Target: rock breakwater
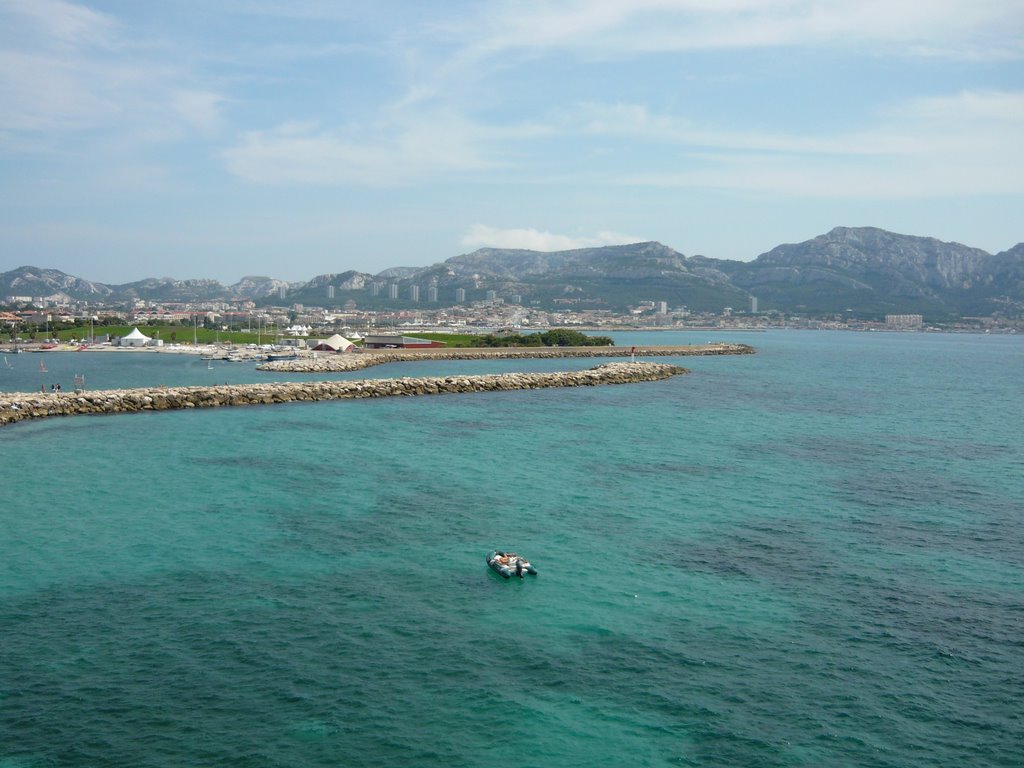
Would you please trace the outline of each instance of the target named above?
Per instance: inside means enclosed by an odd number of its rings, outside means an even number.
[[[338,399],[407,396],[436,394],[519,390],[558,387],[575,387],[655,381],[686,373],[686,369],[672,365],[644,362],[614,362],[583,371],[538,373],[511,373],[491,375],[459,375],[411,378],[299,382],[111,390],[49,394],[19,393],[0,393],[0,426],[26,420],[60,416],[121,413],[332,400]]]
[[[546,347],[470,348],[408,350],[369,350],[358,353],[324,354],[313,357],[301,357],[291,360],[268,362],[258,366],[258,370],[282,372],[341,372],[364,369],[373,366],[393,362],[405,362],[429,359],[434,360],[524,359],[533,358],[613,358],[729,355],[754,354],[754,348],[746,344],[730,343],[711,343],[695,345],[625,347]]]

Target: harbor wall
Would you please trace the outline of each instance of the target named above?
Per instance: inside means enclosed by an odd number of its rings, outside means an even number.
[[[695,345],[624,347],[540,347],[464,348],[408,350],[403,349],[363,351],[356,353],[318,353],[316,357],[304,356],[289,360],[267,362],[256,367],[260,370],[282,372],[340,372],[358,370],[381,364],[425,360],[465,360],[557,358],[620,358],[686,356],[732,355],[754,354],[755,350],[750,345],[735,343],[708,343]]]
[[[286,382],[213,386],[170,387],[50,393],[0,393],[0,426],[32,419],[89,414],[104,414],[334,400],[338,399],[407,396],[435,394],[520,390],[557,387],[576,387],[656,381],[689,372],[684,368],[665,364],[645,362],[611,362],[583,371],[535,373],[510,373],[490,375],[456,375],[431,377],[337,381]]]

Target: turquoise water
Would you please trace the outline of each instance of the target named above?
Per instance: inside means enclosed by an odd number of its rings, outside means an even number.
[[[756,345],[757,356],[680,359],[693,374],[662,382],[623,386],[58,419],[3,428],[0,442],[0,766],[479,766],[504,758],[522,766],[628,765],[633,766],[1005,766],[1022,765],[1024,671],[1024,337],[783,332],[745,335],[620,334],[617,343],[685,343],[732,338]],[[110,385],[204,383],[205,365],[170,355],[94,355]],[[589,367],[591,360],[415,363],[372,369],[358,376]],[[508,583],[486,569],[483,556],[494,546],[530,556],[541,575]],[[267,379],[242,364],[231,364],[233,381]]]

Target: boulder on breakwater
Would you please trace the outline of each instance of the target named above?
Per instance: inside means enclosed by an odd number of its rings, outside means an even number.
[[[582,371],[538,373],[511,373],[491,375],[458,375],[412,378],[335,381],[290,382],[213,386],[171,387],[52,393],[0,393],[0,426],[31,419],[88,414],[105,414],[343,399],[473,392],[502,391],[559,387],[574,387],[634,383],[664,379],[689,372],[678,366],[646,362],[613,362]]]

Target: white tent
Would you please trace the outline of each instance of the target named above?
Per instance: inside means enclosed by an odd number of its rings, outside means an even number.
[[[352,342],[337,334],[335,334],[328,339],[320,341],[313,349],[316,351],[322,351],[345,352],[350,351],[356,347]]]
[[[152,341],[151,337],[149,337],[140,332],[138,328],[134,327],[131,333],[120,339],[119,346],[141,347],[146,345]]]

